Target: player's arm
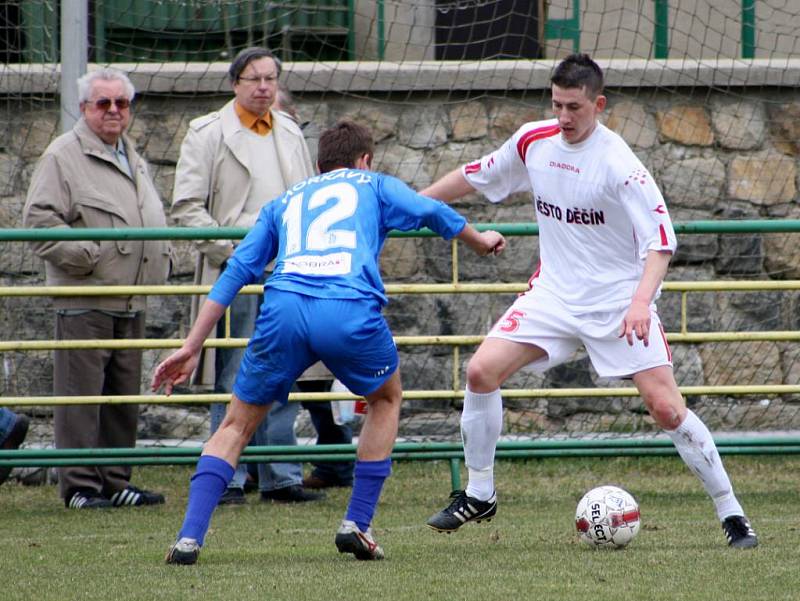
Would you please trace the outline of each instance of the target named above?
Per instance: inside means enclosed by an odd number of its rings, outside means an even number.
[[[461,168],[457,168],[444,176],[420,192],[421,195],[429,197],[446,202],[450,202],[466,195],[476,190],[466,179],[463,174]]]
[[[201,350],[204,342],[225,312],[226,306],[209,298],[202,305],[197,318],[181,348],[158,365],[151,380],[151,389],[156,392],[163,384],[166,395],[171,395],[174,386],[187,381],[198,365]]]
[[[220,277],[214,285],[202,307],[194,324],[182,347],[157,366],[150,385],[154,391],[164,385],[166,395],[171,394],[174,386],[188,380],[198,364],[203,344],[236,295],[243,286],[258,281],[266,266],[277,254],[277,237],[272,225],[272,213],[277,204],[269,203],[262,208],[255,225],[237,248]]]
[[[498,232],[491,230],[480,232],[467,223],[462,230],[456,237],[470,247],[474,252],[480,256],[484,256],[490,254],[498,255],[502,253],[506,246],[506,239]]]
[[[450,172],[423,190],[420,194],[446,202],[450,202],[476,191],[481,193],[492,203],[500,202],[512,193],[530,190],[529,176],[520,148],[528,148],[520,143],[537,124],[527,124],[522,127],[498,149],[472,162],[466,164]]]
[[[650,306],[666,274],[672,255],[670,251],[648,250],[643,273],[622,323],[619,337],[625,336],[629,345],[633,345],[633,335],[644,342],[646,347],[649,343],[649,338],[651,321],[650,314]]]
[[[615,174],[617,181],[617,191],[620,201],[631,221],[636,237],[639,242],[639,256],[644,258],[645,262],[642,274],[621,327],[620,336],[625,336],[629,344],[633,344],[633,334],[647,345],[649,340],[650,318],[650,307],[667,272],[668,264],[677,248],[677,241],[665,202],[651,174],[638,161],[629,163]]]
[[[441,201],[416,193],[408,186],[396,178],[384,175],[379,178],[379,190],[378,197],[382,199],[383,207],[384,223],[390,229],[406,231],[426,226],[447,240],[457,238],[462,241],[481,257],[491,253],[500,254],[507,244],[502,235],[494,231],[479,232],[467,223],[466,219],[451,207]]]
[[[203,344],[236,295],[243,286],[257,280],[258,266],[248,266],[240,255],[252,249],[243,243],[235,252],[226,268],[213,287],[198,314],[197,318],[182,347],[158,365],[151,381],[151,387],[155,391],[164,385],[166,395],[171,394],[173,387],[188,380],[197,367]],[[260,274],[267,263],[262,262]],[[253,229],[245,240],[257,229]]]

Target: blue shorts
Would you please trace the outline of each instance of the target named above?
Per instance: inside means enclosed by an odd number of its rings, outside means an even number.
[[[237,397],[247,403],[262,405],[275,401],[286,403],[293,383],[305,370],[319,360],[354,394],[365,396],[379,389],[397,369],[399,360],[396,347],[377,300],[326,299],[270,288],[265,295],[254,333],[244,353],[233,389]]]

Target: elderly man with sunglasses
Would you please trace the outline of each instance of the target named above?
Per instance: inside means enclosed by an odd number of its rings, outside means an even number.
[[[102,69],[88,73],[78,80],[81,117],[72,129],[54,140],[39,159],[29,188],[24,211],[24,226],[35,228],[87,228],[166,227],[166,220],[162,203],[147,166],[125,134],[130,121],[134,87],[125,73],[112,69]],[[35,253],[44,260],[48,286],[96,286],[164,284],[170,268],[171,251],[168,242],[127,240],[109,241],[74,240],[33,242]],[[54,351],[54,394],[58,396],[135,395],[140,393],[142,355],[138,349],[84,349]],[[57,296],[53,301],[56,312],[55,339],[135,339],[144,337],[146,296]],[[56,448],[135,447],[139,407],[135,404],[87,405],[58,405],[54,410]],[[164,496],[131,485],[131,466],[71,466],[59,468],[60,493],[67,508],[86,509],[163,504]]]

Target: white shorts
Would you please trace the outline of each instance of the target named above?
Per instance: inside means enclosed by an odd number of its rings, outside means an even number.
[[[487,336],[538,346],[546,352],[547,356],[529,365],[535,370],[544,371],[569,360],[582,343],[585,347],[598,376],[624,378],[644,370],[665,365],[672,366],[671,352],[655,308],[651,305],[651,321],[648,347],[633,334],[634,345],[629,345],[625,337],[618,336],[627,309],[576,314],[570,311],[552,294],[539,288],[534,288],[518,298],[491,330]]]

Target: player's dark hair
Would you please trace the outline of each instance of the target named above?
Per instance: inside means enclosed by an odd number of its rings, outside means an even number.
[[[232,84],[237,83],[244,69],[252,62],[261,58],[272,58],[276,66],[278,77],[281,73],[282,68],[281,61],[269,49],[262,47],[247,47],[239,52],[234,58],[229,67],[228,72],[229,79]]]
[[[593,99],[603,92],[604,82],[603,73],[600,67],[586,54],[571,54],[558,64],[554,71],[550,81],[561,88],[585,88],[586,96]]]
[[[319,139],[317,162],[321,173],[344,167],[351,168],[355,166],[355,162],[365,154],[369,155],[370,162],[374,153],[374,142],[369,129],[350,120],[341,120],[333,126],[322,133]]]

